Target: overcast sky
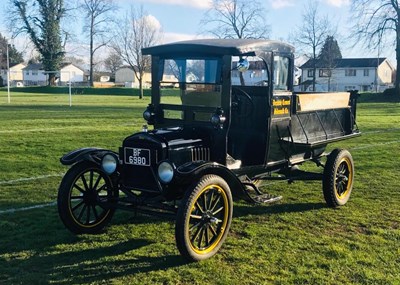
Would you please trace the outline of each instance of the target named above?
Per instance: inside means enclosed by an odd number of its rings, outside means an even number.
[[[132,4],[136,6],[142,5],[145,10],[159,22],[163,29],[164,33],[164,42],[168,42],[203,37],[200,33],[199,23],[205,12],[209,7],[209,2],[204,0],[114,0],[120,8],[118,14],[122,15],[129,11]],[[288,40],[290,34],[295,28],[301,24],[304,7],[308,0],[259,0],[263,4],[267,12],[266,17],[271,29],[271,39]],[[366,50],[359,47],[353,49],[344,38],[348,36],[349,30],[351,23],[349,10],[350,6],[350,0],[319,0],[319,10],[320,14],[324,15],[328,14],[332,22],[338,26],[338,39],[341,50],[344,57],[376,57],[379,52]],[[85,52],[86,48],[72,43],[67,50],[77,56],[85,57]],[[394,48],[383,48],[379,57],[388,57],[394,65]],[[73,27],[76,23],[71,23],[72,30],[77,31],[77,36],[75,40],[84,43],[85,39],[78,37],[81,32],[81,27]],[[17,47],[26,45],[26,40],[22,36],[14,40]],[[8,36],[6,25],[3,21],[0,24],[0,32],[4,35]],[[4,9],[0,15],[4,20]],[[3,3],[8,0],[0,0]]]

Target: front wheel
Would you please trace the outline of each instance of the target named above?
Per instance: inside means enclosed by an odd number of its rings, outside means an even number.
[[[92,234],[101,231],[109,222],[113,215],[115,210],[109,207],[109,202],[118,195],[118,191],[114,190],[111,179],[100,167],[93,163],[85,161],[82,161],[72,166],[68,171],[63,178],[59,188],[57,202],[59,215],[64,225],[72,232],[78,234],[85,233]]]
[[[328,157],[327,160],[324,171],[323,180],[323,192],[325,200],[328,206],[333,207],[341,206],[347,203],[350,197],[351,192],[352,192],[354,176],[354,164],[353,159],[349,151],[341,149],[334,149]]]
[[[186,192],[178,211],[176,223],[175,234],[177,246],[181,254],[190,261],[198,261],[206,259],[216,254],[222,245],[228,233],[231,222],[233,210],[233,205],[231,192],[229,187],[225,180],[218,176],[214,175],[205,175],[199,181]]]

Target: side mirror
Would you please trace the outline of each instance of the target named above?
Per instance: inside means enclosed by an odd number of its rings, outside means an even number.
[[[239,72],[244,72],[248,70],[249,69],[249,65],[250,65],[248,60],[246,59],[240,59],[239,62],[238,62],[236,67]]]

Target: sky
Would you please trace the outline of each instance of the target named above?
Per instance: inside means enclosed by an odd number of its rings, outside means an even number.
[[[129,11],[132,4],[138,7],[142,5],[145,11],[159,22],[162,27],[164,34],[163,43],[197,38],[206,36],[201,35],[200,22],[209,7],[209,2],[206,0],[114,0],[119,7],[117,14],[122,15]],[[276,39],[285,41],[289,41],[289,35],[301,24],[304,7],[308,2],[308,0],[260,0],[266,11],[266,18],[271,30],[271,39]],[[332,23],[338,27],[337,37],[342,53],[343,57],[378,57],[378,51],[373,51],[367,50],[359,46],[352,48],[349,44],[349,40],[347,39],[349,28],[352,25],[350,21],[350,0],[317,0],[319,4],[318,8],[321,15],[328,15]],[[395,55],[394,48],[381,50],[379,56],[388,58],[394,64]],[[79,48],[75,45],[69,45],[69,53],[80,57],[85,57],[84,48]],[[20,37],[14,39],[14,43],[17,47],[26,45],[25,37]],[[9,36],[5,22],[0,20],[0,32],[4,35]],[[71,27],[78,35],[82,32],[80,27]],[[0,13],[0,17],[4,19],[4,10]],[[6,0],[0,0],[0,3],[8,1]],[[78,40],[84,43],[84,38]],[[71,25],[77,25],[72,22]]]

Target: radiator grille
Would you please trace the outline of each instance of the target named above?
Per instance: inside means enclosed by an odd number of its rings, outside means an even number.
[[[210,150],[209,148],[201,147],[195,147],[197,148],[192,148],[191,151],[192,161],[197,161],[201,160],[206,161],[210,161]]]

